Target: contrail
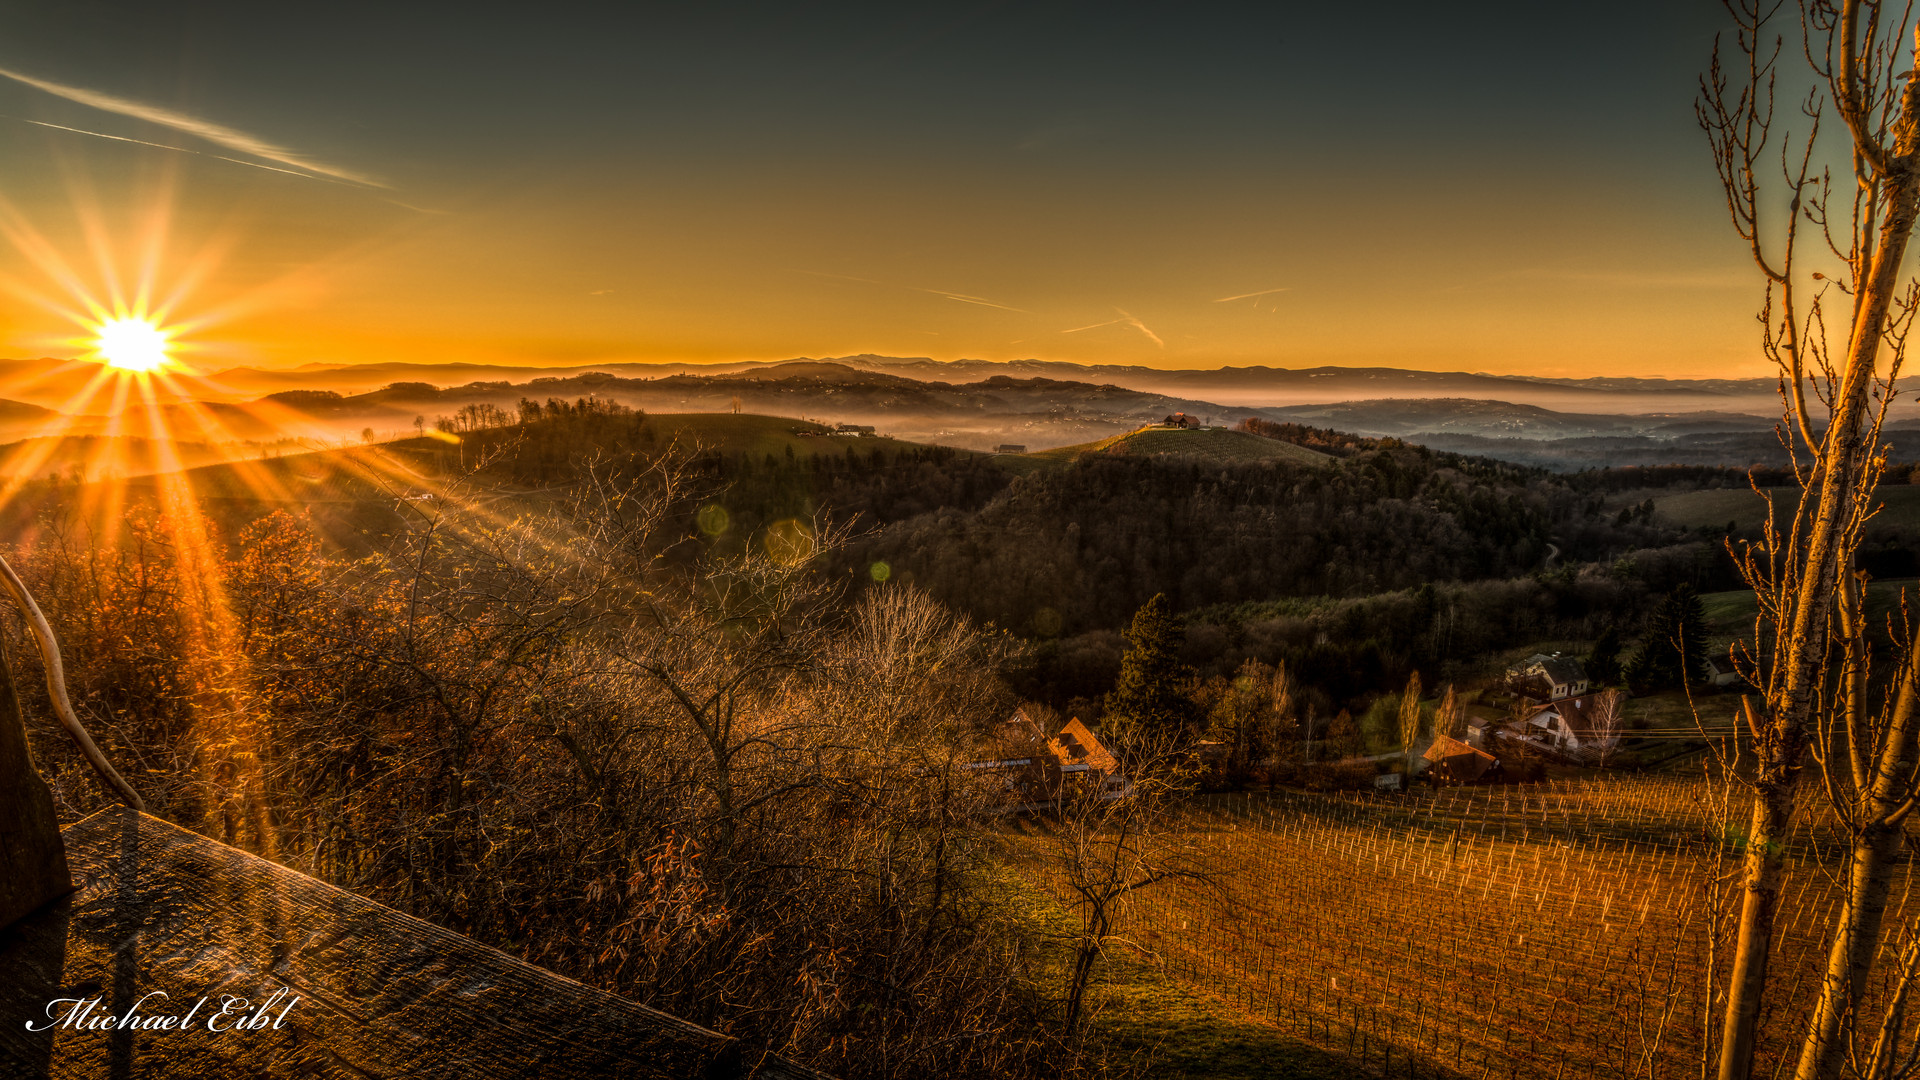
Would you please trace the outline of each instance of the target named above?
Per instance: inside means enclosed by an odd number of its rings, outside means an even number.
[[[1140,320],[1124,310],[1116,309],[1123,316],[1126,323],[1142,333],[1158,347],[1164,349],[1165,345],[1164,341],[1153,332]]]
[[[1212,302],[1221,303],[1228,302],[1290,291],[1290,287],[1279,287],[1260,291],[1219,298]]]
[[[98,132],[62,125],[10,116],[5,118],[41,127],[141,145],[203,156],[201,152],[187,148]]]
[[[1122,309],[1114,308],[1121,318],[1104,322],[1061,331],[1061,333],[1074,333],[1114,325],[1126,325],[1138,330],[1159,347],[1165,349],[1164,341],[1159,337],[1139,319]]]
[[[221,155],[210,154],[194,149],[94,131],[80,128],[0,114],[4,118],[40,127],[189,154],[259,169],[326,183],[347,183],[322,176],[316,176],[309,173]]]
[[[171,110],[87,89],[51,82],[0,67],[0,76],[70,101],[104,111],[145,121],[201,138],[232,151],[275,162],[305,172],[371,187],[388,186],[368,177],[351,171],[302,158],[291,150],[268,143],[247,133]]]
[[[961,294],[944,292],[939,290],[921,289],[916,290],[946,297],[951,300],[1010,311],[1026,313],[1025,309],[1021,309],[997,303],[980,298]]]
[[[906,289],[943,297],[955,301],[1020,313],[1031,313],[1026,310],[999,303],[980,297],[943,290],[910,286],[853,276],[815,271],[803,270],[797,272],[809,275],[877,285],[885,287]]]

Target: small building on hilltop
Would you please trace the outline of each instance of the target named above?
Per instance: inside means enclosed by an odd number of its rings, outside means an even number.
[[[1027,449],[1025,444],[1003,444],[998,445],[993,452],[996,454],[1025,454]]]

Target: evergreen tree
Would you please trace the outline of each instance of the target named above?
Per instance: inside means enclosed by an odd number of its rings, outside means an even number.
[[[1137,611],[1125,636],[1128,646],[1114,690],[1106,697],[1107,726],[1123,743],[1133,736],[1174,731],[1187,735],[1195,709],[1186,691],[1194,674],[1178,657],[1185,629],[1174,615],[1164,594],[1157,594]]]
[[[1585,664],[1590,682],[1595,688],[1619,682],[1621,676],[1620,652],[1621,644],[1618,631],[1610,624],[1595,642]]]
[[[1336,716],[1329,726],[1327,740],[1334,755],[1338,757],[1348,757],[1360,754],[1365,749],[1359,725],[1348,710],[1342,709]]]
[[[1650,689],[1670,689],[1698,681],[1704,676],[1707,647],[1705,608],[1691,586],[1683,583],[1665,597],[1650,619],[1641,644],[1629,664],[1628,676],[1631,681]]]

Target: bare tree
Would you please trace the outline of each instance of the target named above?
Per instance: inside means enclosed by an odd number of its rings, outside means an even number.
[[[1604,769],[1618,748],[1625,724],[1624,695],[1620,690],[1606,690],[1593,695],[1591,702],[1586,711],[1588,734],[1593,744],[1592,757],[1598,766]]]
[[[1810,86],[1799,109],[1806,123],[1773,146],[1774,93],[1785,42],[1768,24],[1779,8],[1762,0],[1725,0],[1736,22],[1734,69],[1724,66],[1719,42],[1697,106],[1728,200],[1732,221],[1766,280],[1760,316],[1763,350],[1780,368],[1787,442],[1803,494],[1783,520],[1770,516],[1764,540],[1739,553],[1762,606],[1754,640],[1744,655],[1751,680],[1763,688],[1764,708],[1747,712],[1757,751],[1740,912],[1718,1063],[1721,1080],[1744,1080],[1751,1068],[1784,869],[1784,844],[1807,746],[1819,722],[1840,585],[1846,580],[1881,464],[1879,435],[1914,309],[1915,290],[1901,278],[1901,266],[1920,206],[1920,85],[1902,73],[1914,65],[1905,39],[1912,10],[1857,0],[1802,0],[1800,26]],[[1837,1016],[1823,1005],[1800,1062],[1802,1077],[1820,1075],[1834,1058]],[[1830,145],[1821,141],[1821,122],[1829,108],[1840,117],[1842,137]],[[1825,408],[1825,426],[1816,424],[1809,396]],[[1827,305],[1846,311],[1829,333]],[[1826,158],[1843,157],[1838,183]]]
[[[1073,945],[1063,1024],[1070,1035],[1079,1030],[1098,963],[1116,939],[1115,926],[1126,903],[1142,891],[1169,880],[1209,881],[1209,876],[1190,845],[1179,836],[1175,816],[1189,760],[1169,733],[1158,733],[1131,748],[1126,763],[1129,784],[1123,795],[1097,782],[1070,785],[1062,792],[1059,814],[1045,852],[1055,876],[1068,890],[1080,924]]]
[[[1865,1080],[1881,1080],[1911,1071],[1912,1063],[1900,1067],[1901,1041],[1914,1042],[1904,1022],[1915,957],[1911,925],[1898,960],[1898,990],[1886,1005],[1864,1062],[1859,1059],[1863,1001],[1883,933],[1883,924],[1898,855],[1905,842],[1904,824],[1920,797],[1920,673],[1909,627],[1908,652],[1900,667],[1892,700],[1875,709],[1866,702],[1872,653],[1866,631],[1864,573],[1846,580],[1839,602],[1841,659],[1832,707],[1820,713],[1821,728],[1813,746],[1829,804],[1850,840],[1847,890],[1830,945],[1827,968],[1814,1009],[1796,1076],[1804,1079],[1836,1074],[1844,1060]]]

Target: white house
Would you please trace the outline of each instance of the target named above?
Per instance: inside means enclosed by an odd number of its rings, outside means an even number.
[[[1536,654],[1508,670],[1508,682],[1519,696],[1543,702],[1553,702],[1586,694],[1591,685],[1583,664],[1578,658],[1556,654]]]
[[[1602,754],[1617,747],[1624,724],[1621,696],[1617,691],[1607,691],[1600,694],[1557,700],[1533,712],[1521,726],[1526,736],[1533,741],[1544,743],[1565,754],[1584,757]]]

